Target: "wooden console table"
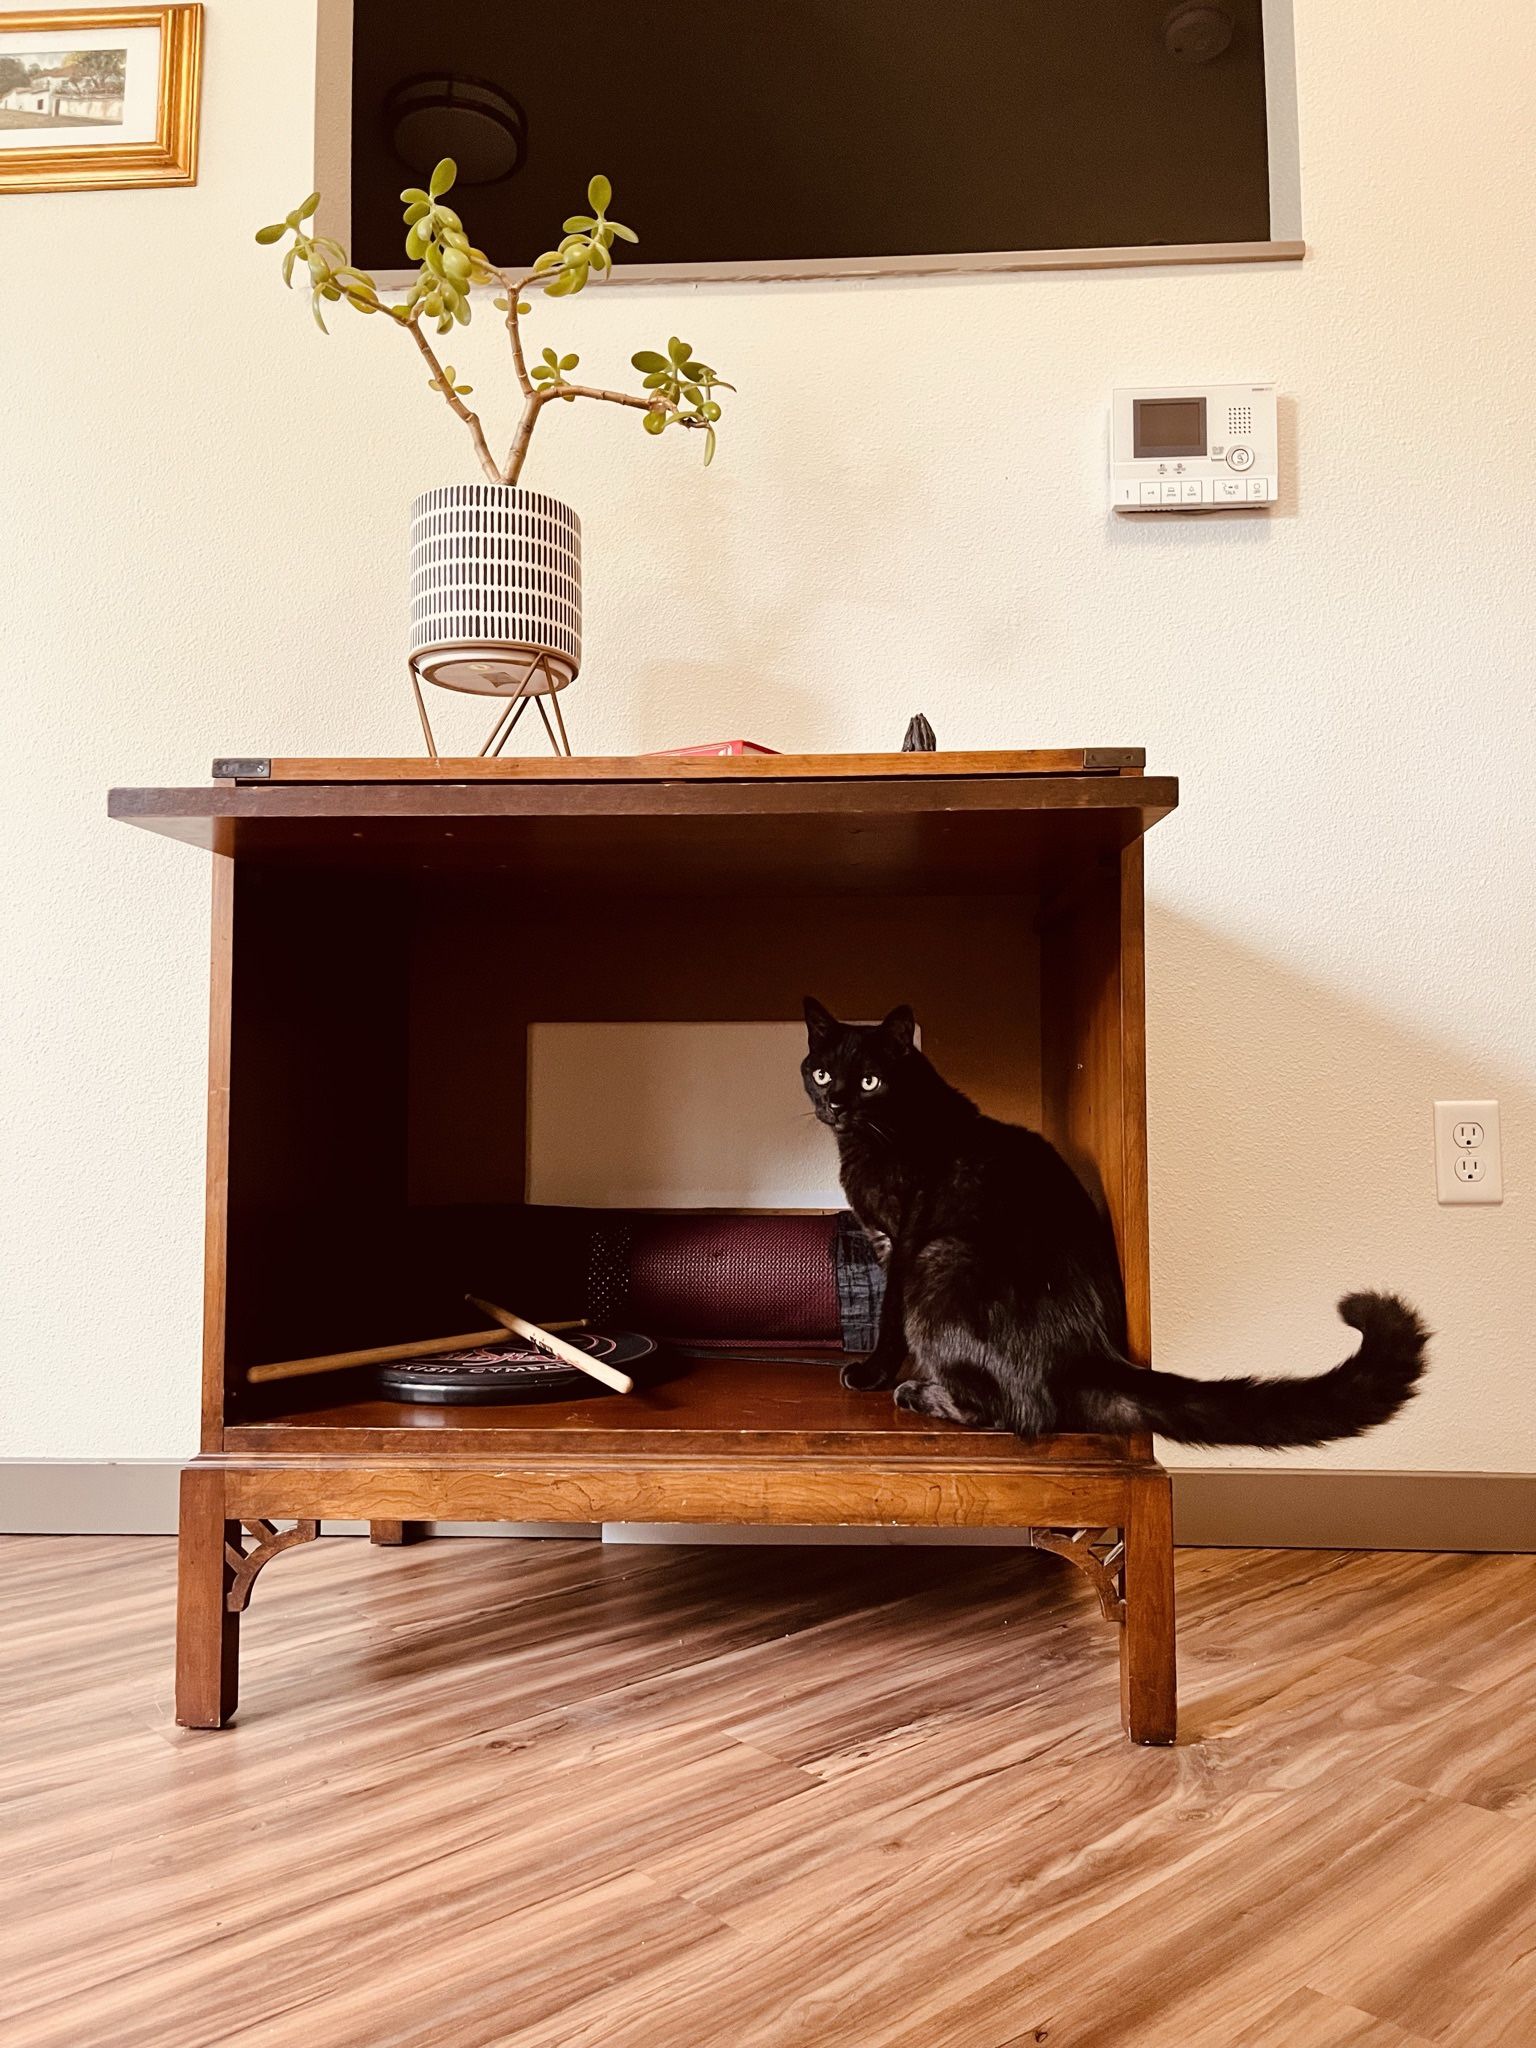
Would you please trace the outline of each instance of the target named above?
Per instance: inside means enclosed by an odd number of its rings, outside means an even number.
[[[393,1404],[344,1379],[248,1386],[252,1363],[463,1329],[467,1285],[556,1314],[518,1250],[528,1021],[794,1019],[808,989],[848,1016],[914,1002],[938,1065],[988,1109],[1042,1127],[1104,1197],[1121,1247],[1134,1355],[1150,1351],[1143,1034],[1142,836],[1178,799],[1174,780],[1146,775],[1137,749],[1023,753],[443,762],[230,761],[210,787],[113,791],[110,813],[214,854],[202,1449],[182,1475],[176,1718],[188,1727],[222,1726],[236,1709],[239,1618],[260,1568],[331,1518],[366,1518],[385,1542],[430,1519],[1027,1529],[1084,1573],[1119,1641],[1124,1722],[1133,1741],[1166,1744],[1176,1731],[1170,1485],[1147,1440],[1065,1436],[1034,1443],[946,1426],[840,1388],[834,1363],[698,1365],[636,1394],[557,1406],[438,1408]]]

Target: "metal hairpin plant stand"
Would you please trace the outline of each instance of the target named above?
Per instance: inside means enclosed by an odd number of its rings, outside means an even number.
[[[412,652],[408,663],[417,707],[429,755],[434,761],[440,758],[421,686],[422,680],[474,694],[493,696],[499,701],[491,730],[478,752],[480,758],[499,756],[530,703],[537,708],[555,755],[569,757],[572,752],[557,694],[575,677],[560,671],[542,651],[527,658],[527,651],[491,643],[480,649],[466,648],[462,643],[447,652],[458,658],[458,666],[477,666],[487,678],[479,687],[465,682],[444,683],[442,673],[434,673],[427,662],[444,659],[444,650],[427,649]],[[522,660],[522,674],[514,680],[491,681],[493,675],[505,676]],[[478,652],[479,662],[464,662],[464,655]]]
[[[579,519],[571,508],[547,495],[508,486],[469,483],[426,492],[413,503],[411,555],[411,644],[408,665],[428,755],[440,759],[421,683],[497,699],[496,717],[478,756],[498,757],[531,703],[536,707],[555,755],[572,754],[558,695],[578,676],[581,658],[581,544]]]

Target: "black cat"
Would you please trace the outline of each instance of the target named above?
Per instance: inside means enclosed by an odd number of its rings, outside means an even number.
[[[1110,1227],[1067,1163],[1040,1134],[983,1116],[915,1047],[912,1009],[898,1007],[878,1026],[847,1025],[806,997],[809,1050],[801,1071],[815,1114],[837,1135],[844,1195],[883,1258],[887,1286],[875,1350],[843,1370],[844,1383],[861,1391],[894,1385],[897,1405],[958,1423],[1008,1428],[1026,1437],[1059,1430],[1115,1433],[1149,1429],[1181,1443],[1275,1447],[1313,1445],[1358,1434],[1392,1417],[1410,1397],[1423,1370],[1427,1332],[1415,1312],[1391,1294],[1356,1293],[1338,1303],[1342,1320],[1363,1334],[1359,1352],[1316,1378],[1202,1380],[1136,1367],[1126,1357],[1123,1289]]]

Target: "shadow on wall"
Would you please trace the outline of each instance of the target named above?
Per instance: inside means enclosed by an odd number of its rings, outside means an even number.
[[[1332,1314],[1337,1297],[1353,1287],[1399,1291],[1419,1307],[1436,1333],[1435,1367],[1418,1402],[1390,1430],[1396,1446],[1418,1438],[1424,1466],[1530,1469],[1536,1445],[1514,1366],[1529,1350],[1530,1257],[1520,1206],[1519,1144],[1536,1106],[1526,1075],[1450,1041],[1438,1040],[1159,904],[1148,904],[1148,1078],[1155,1305],[1154,1360],[1169,1370],[1314,1372],[1342,1357],[1352,1342]],[[1502,1103],[1507,1191],[1503,1207],[1439,1208],[1435,1193],[1430,1103],[1437,1097],[1492,1096]],[[1357,1463],[1397,1463],[1380,1437]]]
[[[1019,734],[1019,681],[1080,659],[1054,556],[999,588],[981,575],[976,507],[988,497],[981,480],[959,507],[940,476],[900,445],[862,448],[856,471],[831,466],[814,480],[820,523],[838,539],[794,575],[795,545],[783,562],[770,556],[751,517],[735,524],[721,514],[720,494],[736,488],[728,478],[669,504],[672,538],[648,568],[645,603],[675,623],[673,641],[710,647],[708,660],[651,659],[625,670],[612,604],[634,594],[614,581],[617,566],[594,547],[588,557],[589,663],[583,682],[623,685],[621,696],[594,707],[593,719],[629,719],[646,737],[623,742],[646,750],[692,738],[751,736],[790,751],[895,748],[910,710],[923,705],[935,719],[941,746],[1006,744],[999,733]],[[1100,520],[1105,550],[1078,596],[1094,592],[1094,577],[1122,573],[1148,554],[1181,577],[1261,554],[1300,511],[1303,449],[1295,400],[1280,394],[1281,495],[1273,507],[1119,515],[1107,507],[1106,448],[1090,441],[1078,448],[1073,484],[1089,535]],[[639,496],[604,515],[613,531],[653,516]],[[852,732],[834,683],[851,675],[855,700],[870,707]],[[700,587],[694,563],[711,560],[713,583]],[[1086,291],[1100,280],[1089,272],[1073,281]],[[794,469],[791,452],[776,446],[773,455]],[[1012,492],[1016,481],[1000,475],[996,488]],[[1050,715],[1064,717],[1068,700],[1057,700]],[[871,674],[887,693],[870,697]],[[1072,711],[1067,739],[1080,738]]]

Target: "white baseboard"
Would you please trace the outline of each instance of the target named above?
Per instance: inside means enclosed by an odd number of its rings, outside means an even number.
[[[1269,1468],[1201,1469],[1174,1473],[1176,1542],[1198,1546],[1341,1548],[1453,1551],[1536,1551],[1536,1475],[1501,1474],[1299,1471]],[[175,1534],[179,1464],[173,1461],[58,1461],[0,1461],[0,1533],[156,1535]],[[432,1524],[435,1536],[599,1538],[616,1543],[924,1544],[1000,1545],[1021,1540],[1013,1531],[946,1531],[879,1528],[765,1530],[687,1525]],[[366,1523],[326,1523],[326,1533],[366,1535]]]

